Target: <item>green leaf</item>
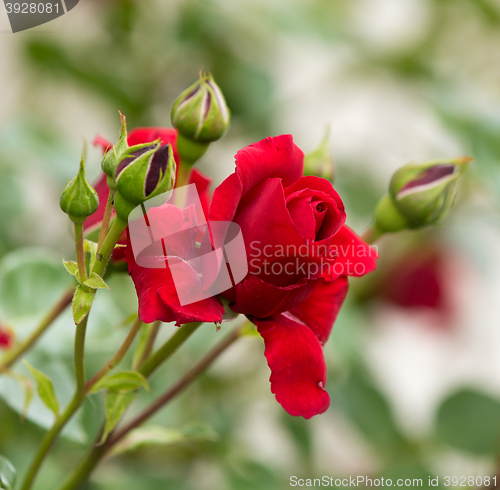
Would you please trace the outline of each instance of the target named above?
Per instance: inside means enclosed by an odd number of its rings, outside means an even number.
[[[12,371],[7,371],[5,374],[10,377],[19,382],[19,383],[23,389],[24,393],[24,404],[20,414],[21,421],[25,420],[29,407],[33,398],[33,388],[31,380],[24,376],[19,374]]]
[[[0,260],[0,316],[4,322],[15,321],[21,319],[38,317],[59,300],[64,291],[74,283],[74,279],[68,275],[66,271],[60,267],[61,259],[51,251],[43,249],[27,248],[17,250],[6,255]]]
[[[63,260],[63,264],[66,269],[71,275],[75,276],[78,281],[79,283],[80,281],[78,271],[78,264],[74,261],[67,261]]]
[[[37,383],[37,391],[41,400],[47,408],[53,412],[59,418],[59,405],[56,397],[54,392],[53,385],[50,379],[45,374],[31,366],[28,362],[24,360],[24,363]]]
[[[217,441],[218,436],[213,429],[206,425],[195,424],[197,425],[189,425],[181,429],[172,429],[161,427],[144,427],[133,430],[113,449],[113,455],[131,452],[144,448],[169,446],[182,443],[191,442]]]
[[[458,449],[479,455],[493,455],[497,456],[500,452],[500,401],[487,395],[471,389],[464,389],[455,393],[443,401],[438,410],[436,428],[437,435],[440,440]]]
[[[92,388],[90,392],[93,393],[97,392],[103,389],[113,392],[125,392],[134,391],[142,387],[149,391],[149,385],[146,379],[140,373],[133,371],[124,371],[119,373],[105,377],[98,381]]]
[[[373,383],[367,373],[360,369],[355,369],[345,381],[339,386],[333,394],[336,401],[367,439],[380,449],[384,449],[399,453],[405,446],[405,440],[395,423],[391,409],[387,400]]]
[[[82,287],[78,286],[75,292],[72,305],[73,311],[73,316],[75,324],[78,325],[86,317],[90,310],[95,296],[95,292],[87,292],[83,291]]]
[[[110,290],[109,286],[105,283],[105,282],[97,273],[93,272],[92,272],[90,276],[84,283],[84,284],[93,289],[106,289]]]
[[[90,262],[90,271],[93,268],[96,260],[97,252],[97,243],[87,239],[85,239],[84,242],[84,252],[89,253],[91,257]]]
[[[128,393],[108,391],[105,397],[105,409],[106,421],[105,426],[100,443],[98,444],[103,444],[109,434],[116,426],[119,422],[123,414],[128,407],[134,400],[136,396],[134,392],[128,392]]]
[[[13,490],[14,488],[16,477],[16,471],[14,467],[10,461],[0,455],[0,490]]]
[[[260,334],[259,334],[256,326],[252,323],[251,322],[247,322],[244,326],[241,333],[242,336],[260,337]]]

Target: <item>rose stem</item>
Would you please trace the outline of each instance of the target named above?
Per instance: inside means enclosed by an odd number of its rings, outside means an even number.
[[[82,404],[86,395],[86,383],[84,363],[84,353],[85,337],[88,315],[77,326],[75,338],[74,360],[76,383],[76,390],[72,399],[61,416],[57,418],[52,428],[46,434],[43,439],[36,455],[30,467],[20,490],[29,490],[31,487],[41,465],[57,437],[66,424]],[[102,246],[101,253],[97,258],[92,271],[102,276],[110,256],[117,242],[128,224],[117,216]],[[75,242],[77,254],[77,259],[81,262],[83,251],[83,226],[80,224],[82,234],[75,224]]]
[[[103,457],[109,450],[131,430],[141,424],[167,404],[194,381],[241,335],[244,325],[238,327],[200,361],[172,387],[154,403],[113,436],[110,437],[107,442],[100,446],[95,446],[85,457],[82,462],[63,484],[58,490],[76,490],[85,482]]]
[[[134,371],[140,368],[151,354],[160,327],[162,323],[161,321],[155,321],[152,325],[148,326],[147,338],[145,343],[142,349],[142,352],[138,352],[137,355],[138,357],[134,364]]]
[[[90,390],[95,383],[111,370],[118,365],[128,351],[132,343],[140,329],[143,324],[144,323],[137,318],[133,324],[121,346],[120,347],[109,361],[86,383],[86,393]]]
[[[173,355],[176,351],[204,322],[193,322],[195,323],[186,324],[180,327],[171,338],[167,341],[140,367],[139,371],[143,376],[148,377],[164,362]]]

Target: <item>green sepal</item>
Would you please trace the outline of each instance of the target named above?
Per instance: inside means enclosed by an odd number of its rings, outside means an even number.
[[[59,404],[56,398],[52,382],[49,377],[40,371],[33,367],[25,360],[23,362],[28,369],[35,380],[37,387],[37,392],[41,400],[46,407],[58,418],[60,413],[59,410]]]
[[[304,175],[312,175],[327,179],[333,182],[336,176],[336,170],[334,161],[331,153],[330,142],[330,130],[328,126],[323,138],[316,149],[304,157]]]
[[[404,216],[400,213],[389,194],[382,197],[377,206],[375,212],[375,229],[381,234],[401,231],[409,228],[410,226]]]
[[[171,119],[172,124],[184,138],[202,143],[209,143],[220,139],[228,129],[230,121],[230,112],[222,92],[209,72],[201,71],[199,78],[196,82],[181,93],[172,106]],[[180,151],[181,161],[184,157]]]
[[[467,157],[437,160],[421,164],[410,163],[397,170],[391,180],[389,192],[395,206],[408,223],[408,228],[417,228],[436,223],[446,216],[453,204],[456,196],[455,191],[458,180],[463,174],[472,158]]]

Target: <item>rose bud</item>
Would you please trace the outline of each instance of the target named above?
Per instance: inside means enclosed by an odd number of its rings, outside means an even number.
[[[116,190],[116,172],[121,162],[126,158],[138,151],[150,147],[152,143],[150,142],[140,144],[130,147],[128,144],[128,140],[127,125],[125,116],[120,111],[121,123],[120,137],[115,145],[109,145],[109,149],[106,150],[101,164],[103,172],[107,175],[108,179],[107,180],[110,189]]]
[[[116,171],[116,180],[117,192],[115,200],[115,210],[118,216],[125,220],[133,209],[147,200],[153,197],[174,189],[176,166],[172,146],[155,143],[146,146],[128,156],[120,162]]]
[[[331,152],[329,141],[329,136],[330,132],[328,128],[324,137],[316,149],[304,157],[304,175],[312,175],[330,180],[332,182],[334,181],[336,172],[335,165]]]
[[[172,124],[179,132],[177,146],[183,162],[192,164],[204,154],[210,143],[221,138],[228,128],[230,120],[230,113],[223,95],[220,89],[209,72],[201,71],[199,80],[181,93],[172,106],[171,115]]]
[[[8,328],[1,325],[0,326],[0,349],[9,349],[13,346],[14,342],[14,335],[12,331]]]
[[[393,175],[389,188],[389,194],[383,197],[376,210],[376,224],[380,231],[385,232],[398,231],[407,228],[413,229],[435,223],[441,219],[447,214],[454,202],[456,185],[459,178],[465,171],[472,158],[468,157],[461,158],[437,160],[423,164],[409,164],[402,167]]]
[[[74,223],[80,224],[84,222],[86,218],[94,213],[97,209],[99,204],[99,200],[97,192],[90,185],[87,181],[85,175],[85,164],[83,155],[80,162],[80,168],[77,176],[67,183],[62,192],[60,200],[60,206],[63,212],[65,212]]]

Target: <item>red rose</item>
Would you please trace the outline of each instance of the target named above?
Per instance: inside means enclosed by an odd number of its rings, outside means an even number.
[[[130,146],[141,144],[154,141],[160,138],[162,145],[168,144],[172,145],[175,160],[178,165],[179,157],[176,146],[177,134],[176,129],[156,127],[148,128],[137,128],[131,131],[128,135],[127,141]],[[99,206],[96,212],[89,217],[84,223],[84,228],[87,233],[100,227],[104,214],[109,194],[109,189],[107,183],[107,176],[104,173],[93,185],[99,196]],[[209,191],[211,180],[197,170],[193,170],[189,183],[196,185],[199,194],[202,207],[207,215],[210,200]],[[97,136],[94,140],[94,145],[101,146],[103,153],[114,145],[101,136]],[[125,251],[124,247],[118,247],[114,251],[111,259],[115,262],[124,260],[125,255]],[[125,246],[126,242],[125,233],[119,243]]]
[[[248,316],[256,325],[265,342],[265,353],[271,372],[271,389],[278,401],[288,413],[309,418],[326,410],[329,405],[329,397],[324,388],[326,380],[326,367],[322,350],[347,292],[347,275],[361,276],[375,269],[376,252],[345,225],[345,213],[343,203],[329,181],[315,177],[303,177],[303,153],[294,143],[290,134],[266,139],[240,150],[236,156],[236,172],[230,176],[215,190],[210,210],[210,221],[233,221],[240,226],[244,237],[250,272],[244,280],[222,295],[231,300],[233,309]]]
[[[247,315],[256,325],[265,342],[265,354],[271,370],[271,390],[287,412],[309,418],[326,410],[329,405],[329,396],[325,390],[326,370],[322,347],[327,340],[338,312],[347,292],[347,275],[364,275],[376,268],[376,252],[344,225],[345,213],[343,203],[329,181],[315,177],[303,177],[303,152],[294,144],[291,136],[286,135],[264,140],[243,149],[236,156],[236,172],[230,176],[215,190],[210,210],[210,222],[213,230],[216,222],[234,222],[240,226],[248,259],[248,273],[242,281],[223,293],[235,311]],[[216,296],[181,307],[169,267],[149,268],[138,266],[128,246],[126,259],[139,296],[139,316],[144,321],[175,321],[179,324],[195,321],[220,321],[224,312],[220,300]],[[189,221],[188,210],[175,212],[170,205],[148,211],[148,220],[153,219],[167,237],[169,228],[181,229],[183,221]],[[172,255],[181,262],[190,256],[191,243],[175,241],[171,245]],[[192,287],[198,278],[187,273],[183,287]],[[164,262],[161,252],[148,258]]]

